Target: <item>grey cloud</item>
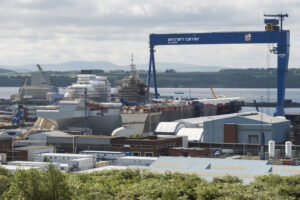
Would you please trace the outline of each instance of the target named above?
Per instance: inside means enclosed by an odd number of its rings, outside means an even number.
[[[46,0],[42,1],[34,0],[24,0],[20,1],[0,1],[0,38],[4,45],[13,45],[18,46],[17,41],[27,47],[31,51],[22,54],[22,50],[18,50],[17,56],[26,63],[29,59],[24,57],[34,53],[36,48],[47,44],[51,50],[45,50],[42,59],[47,60],[56,59],[73,60],[74,53],[69,51],[74,49],[77,44],[77,52],[83,53],[79,49],[85,44],[90,46],[90,48],[84,48],[87,54],[92,54],[86,58],[95,57],[95,52],[100,52],[105,55],[111,54],[118,49],[121,53],[126,52],[128,43],[139,48],[147,48],[148,37],[149,33],[188,32],[232,31],[241,30],[264,30],[263,17],[263,12],[288,12],[291,16],[285,23],[287,28],[293,28],[292,33],[294,41],[299,42],[298,38],[293,36],[300,35],[299,24],[298,20],[300,14],[298,12],[300,5],[296,0],[290,3],[277,0],[271,1],[254,1],[245,7],[241,1],[211,1],[207,0],[203,1],[175,1],[167,0],[163,1],[155,0],[150,1],[130,0],[117,1],[115,0],[106,1],[88,0]],[[7,63],[10,57],[16,56],[12,49],[9,49],[12,53],[6,52],[3,58],[0,54],[0,59]],[[123,49],[115,48],[105,45],[106,54],[101,48],[101,44],[111,42]],[[117,60],[108,60],[114,62],[118,62],[125,60],[124,55],[117,55],[112,58]],[[56,51],[55,47],[63,44],[67,44],[73,48],[65,47],[63,54],[59,48]],[[0,51],[6,51],[0,47]],[[91,45],[95,42],[98,45]],[[65,56],[56,56],[61,54]],[[198,61],[196,57],[194,62]],[[145,63],[149,59],[145,59]],[[296,59],[292,62],[296,63]]]

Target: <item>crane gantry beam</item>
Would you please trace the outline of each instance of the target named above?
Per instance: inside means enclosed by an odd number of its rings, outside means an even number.
[[[222,32],[200,33],[185,33],[163,34],[149,34],[150,53],[150,57],[148,73],[147,79],[148,89],[148,95],[151,81],[151,73],[153,69],[154,86],[155,98],[158,98],[158,93],[157,89],[156,76],[155,60],[154,58],[155,46],[168,45],[191,45],[214,44],[246,44],[269,43],[273,43],[278,44],[274,51],[277,55],[277,106],[273,116],[284,116],[284,107],[285,85],[286,77],[288,66],[289,55],[290,39],[290,32],[287,30],[283,30],[277,26],[278,24],[278,20],[271,19],[266,19],[265,22],[266,26],[265,31],[254,31],[232,32]],[[280,17],[280,15],[275,15],[271,17]],[[286,16],[284,15],[281,19]]]

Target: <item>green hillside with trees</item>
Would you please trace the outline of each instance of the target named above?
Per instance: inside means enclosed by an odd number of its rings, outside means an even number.
[[[276,88],[277,73],[277,69],[263,69],[252,68],[248,69],[229,69],[221,70],[218,72],[177,72],[173,69],[169,69],[164,72],[157,73],[157,82],[159,87],[169,87],[173,88],[177,87],[192,88],[211,88],[209,87],[218,88]],[[77,81],[76,75],[81,72],[77,71],[55,72],[50,71],[51,83],[60,87],[65,87]],[[4,74],[0,74],[0,86],[22,86],[25,81],[25,79],[30,77],[30,73],[8,73]],[[119,85],[122,78],[129,74],[129,71],[117,70],[105,72],[102,70],[94,70],[94,73],[98,75],[107,76],[113,87]],[[295,69],[289,69],[287,77],[286,86],[289,88],[300,88],[300,69],[293,68]],[[146,81],[147,77],[147,72],[142,70],[139,73],[140,78]]]
[[[88,174],[84,173],[78,173],[74,174],[68,173],[63,173],[51,166],[46,171],[30,170],[25,171],[19,170],[12,174],[6,170],[0,167],[0,193],[1,199],[24,200],[96,200],[119,199],[144,199],[181,200],[188,199],[193,200],[197,199],[204,200],[220,199],[245,200],[283,200],[287,199],[292,200],[300,199],[300,175],[287,177],[281,177],[276,175],[272,175],[257,177],[254,181],[249,184],[243,184],[241,180],[235,177],[228,176],[221,178],[215,178],[210,182],[204,180],[196,175],[190,174],[172,173],[168,172],[161,174],[143,170],[116,170],[96,172]]]

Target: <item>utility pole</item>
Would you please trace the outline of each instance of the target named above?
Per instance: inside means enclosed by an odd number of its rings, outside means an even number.
[[[87,135],[87,123],[88,119],[87,118],[87,86],[84,91],[84,135]]]
[[[260,143],[261,148],[260,149],[260,160],[265,160],[265,142],[264,129],[263,114],[263,96],[261,96],[261,114],[260,112],[261,116],[261,128]]]

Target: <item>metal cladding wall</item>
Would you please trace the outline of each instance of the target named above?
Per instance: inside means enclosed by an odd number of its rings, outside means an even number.
[[[51,136],[47,138],[47,142],[50,143],[58,143],[73,144],[74,142],[78,144],[108,144],[109,146],[110,142],[110,139],[113,137],[108,137],[90,136],[78,136],[56,137]]]
[[[262,129],[265,134],[265,144],[267,144],[269,140],[273,140],[277,143],[282,143],[289,139],[290,131],[290,123],[288,120],[280,122],[274,122],[270,123],[264,122],[262,127],[262,123],[261,121],[248,118],[241,116],[228,116],[230,117],[219,118],[203,122],[204,133],[203,134],[203,143],[222,143],[226,141],[224,137],[224,124],[233,123],[238,125],[238,130],[237,143],[249,143],[249,135],[258,135],[258,142],[260,142],[260,137]]]
[[[272,126],[272,131],[274,139],[272,138],[275,142],[276,143],[283,143],[283,142],[291,139],[290,136],[290,134],[284,134],[282,133],[286,133],[288,129],[290,132],[290,128],[291,126],[290,121],[286,122],[288,123],[278,122],[280,123],[274,123]]]
[[[262,124],[240,124],[242,125],[238,125],[238,143],[250,143],[250,138],[248,137],[253,137],[253,136],[257,137],[257,143],[252,143],[255,144],[260,144],[261,142],[261,135],[263,131],[265,139],[265,144],[267,144],[269,140],[272,140],[273,138],[272,128],[272,124],[264,124],[262,127]]]
[[[58,151],[73,152],[73,151],[77,152],[85,150],[101,150],[101,151],[105,150],[109,150],[111,138],[115,138],[116,137],[102,136],[104,137],[98,136],[78,136],[72,137],[74,136],[69,136],[67,137],[48,137],[47,140],[48,145],[54,145]]]
[[[226,117],[203,122],[204,133],[203,137],[203,141],[204,143],[208,142],[212,142],[223,143],[224,141],[224,124],[229,123],[242,124],[257,123],[252,120],[250,123],[249,120],[239,116],[228,116],[230,117]]]
[[[1,153],[5,153],[7,151],[12,149],[12,139],[10,138],[6,138],[2,139],[1,137],[0,142],[0,151]]]
[[[27,161],[28,159],[28,152],[26,151],[16,151],[12,150],[12,151],[7,152],[7,161]]]
[[[147,138],[120,138],[112,139],[111,141],[111,145],[110,150],[113,151],[138,153],[142,156],[146,156],[147,153],[152,153],[153,155],[154,156],[167,155],[168,151],[169,148],[174,147],[181,147],[182,145],[182,137],[159,138],[155,137],[149,137]]]
[[[212,153],[212,150],[208,148],[170,148],[168,152],[168,156],[189,157],[205,157]]]

